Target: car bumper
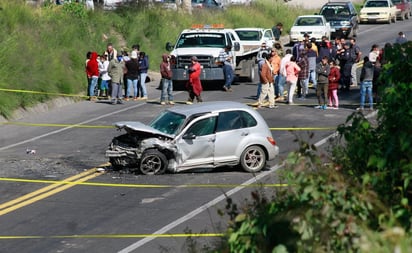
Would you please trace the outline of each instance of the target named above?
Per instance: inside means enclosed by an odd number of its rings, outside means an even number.
[[[387,22],[389,20],[389,16],[387,15],[361,15],[360,18],[360,22],[365,23],[370,23]]]
[[[202,68],[200,79],[204,81],[220,80],[224,80],[223,70],[220,66],[216,68]],[[178,68],[180,69],[172,69],[173,76],[173,80],[176,81],[187,81],[189,78],[188,70],[186,69]]]
[[[352,30],[352,27],[335,27],[334,32],[332,32],[332,36],[334,37],[339,36],[343,36],[348,37]]]

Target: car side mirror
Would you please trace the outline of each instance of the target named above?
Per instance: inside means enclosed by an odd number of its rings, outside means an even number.
[[[174,46],[175,45],[173,45],[169,42],[167,42],[166,45],[166,47],[165,47],[167,51],[172,51]]]
[[[196,138],[196,135],[192,133],[185,133],[187,134],[183,135],[183,139],[187,139],[192,140]]]
[[[234,51],[240,51],[240,43],[238,42],[234,42]]]

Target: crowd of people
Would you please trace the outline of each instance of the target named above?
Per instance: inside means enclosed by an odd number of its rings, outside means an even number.
[[[88,87],[87,92],[90,101],[96,101],[98,97],[109,98],[112,104],[120,104],[131,99],[135,101],[140,100],[147,100],[147,95],[146,82],[149,66],[149,61],[148,57],[140,48],[138,44],[132,46],[130,53],[123,49],[120,53],[114,48],[112,43],[108,43],[105,51],[100,55],[96,52],[88,52],[86,56],[85,71],[86,71]],[[126,91],[123,96],[123,89]]]
[[[260,83],[258,84],[256,97],[258,101],[255,105],[259,108],[266,104],[270,108],[277,108],[275,101],[283,101],[287,104],[294,104],[294,99],[305,100],[309,92],[309,83],[315,88],[318,105],[314,108],[323,109],[339,109],[339,104],[338,92],[344,92],[349,91],[351,86],[360,86],[360,107],[356,110],[364,110],[366,95],[369,102],[369,109],[373,110],[373,98],[377,96],[377,91],[380,69],[385,60],[384,49],[393,45],[388,42],[383,49],[374,43],[371,48],[369,54],[363,57],[360,47],[356,43],[356,38],[344,38],[336,37],[333,41],[329,41],[327,37],[323,37],[320,43],[305,33],[304,39],[294,44],[292,48],[283,51],[283,47],[279,47],[280,43],[275,43],[274,48],[268,48],[264,42],[261,47],[261,51],[258,55],[258,71],[260,78]],[[404,33],[400,32],[394,43],[402,44],[408,41]],[[360,77],[358,81],[357,69],[362,66]],[[269,79],[268,70],[273,74]]]
[[[320,43],[306,33],[303,39],[284,51],[280,42],[276,42],[272,48],[267,47],[266,43],[262,43],[257,59],[258,69],[260,80],[257,87],[256,104],[259,109],[266,104],[269,108],[277,108],[276,102],[284,102],[293,106],[295,97],[299,100],[305,100],[309,92],[309,84],[315,89],[318,105],[314,108],[323,109],[339,109],[339,98],[338,93],[348,91],[351,86],[360,86],[360,106],[357,110],[364,110],[367,97],[369,104],[369,109],[373,111],[373,102],[377,95],[377,90],[381,67],[385,62],[385,48],[391,47],[392,43],[387,43],[383,49],[378,44],[373,44],[368,55],[362,58],[362,53],[354,38],[348,39],[337,37],[331,42],[325,36]],[[88,84],[88,96],[91,101],[96,101],[98,97],[106,97],[110,99],[112,104],[121,104],[129,99],[138,100],[147,100],[147,90],[145,84],[149,67],[148,56],[141,50],[139,45],[133,45],[130,54],[124,50],[119,54],[110,42],[104,53],[99,55],[95,52],[87,52],[86,69]],[[173,60],[171,55],[163,54],[160,65],[161,83],[160,105],[174,105],[173,94],[173,86],[171,65]],[[188,72],[189,77],[186,86],[188,93],[187,104],[192,104],[195,100],[202,103],[201,93],[203,89],[200,78],[201,67],[196,56],[192,56]],[[223,91],[232,91],[232,85],[234,78],[233,59],[231,47],[227,46],[221,52],[219,57],[225,80]],[[408,41],[404,33],[400,31],[394,43],[402,44]],[[278,30],[277,35],[281,35],[282,23],[273,28]],[[362,64],[361,74],[358,81],[357,69]],[[126,95],[122,94],[124,88]]]

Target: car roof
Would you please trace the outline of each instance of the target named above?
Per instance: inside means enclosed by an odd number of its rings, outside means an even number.
[[[216,112],[231,110],[238,110],[236,109],[246,110],[250,111],[252,109],[246,105],[238,102],[228,101],[215,101],[211,102],[206,102],[189,105],[175,106],[168,109],[166,110],[187,116],[197,114]]]
[[[245,27],[247,28],[236,28],[233,30],[238,31],[249,30],[260,31],[267,30],[267,28],[250,27]]]

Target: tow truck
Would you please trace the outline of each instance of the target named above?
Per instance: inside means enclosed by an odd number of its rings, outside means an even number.
[[[222,65],[219,61],[219,53],[227,46],[231,46],[235,65],[234,69],[237,80],[245,79],[249,82],[255,82],[257,77],[257,70],[255,63],[257,55],[260,49],[260,45],[256,45],[251,47],[244,45],[237,34],[234,29],[228,29],[220,24],[215,24],[211,25],[193,25],[190,29],[186,29],[181,32],[175,44],[168,42],[166,44],[166,50],[171,51],[170,55],[172,56],[171,66],[174,84],[179,84],[186,83],[188,79],[188,69],[191,63],[191,57],[196,56],[202,68],[201,81],[213,81],[213,84],[220,85],[224,82],[224,78]]]

